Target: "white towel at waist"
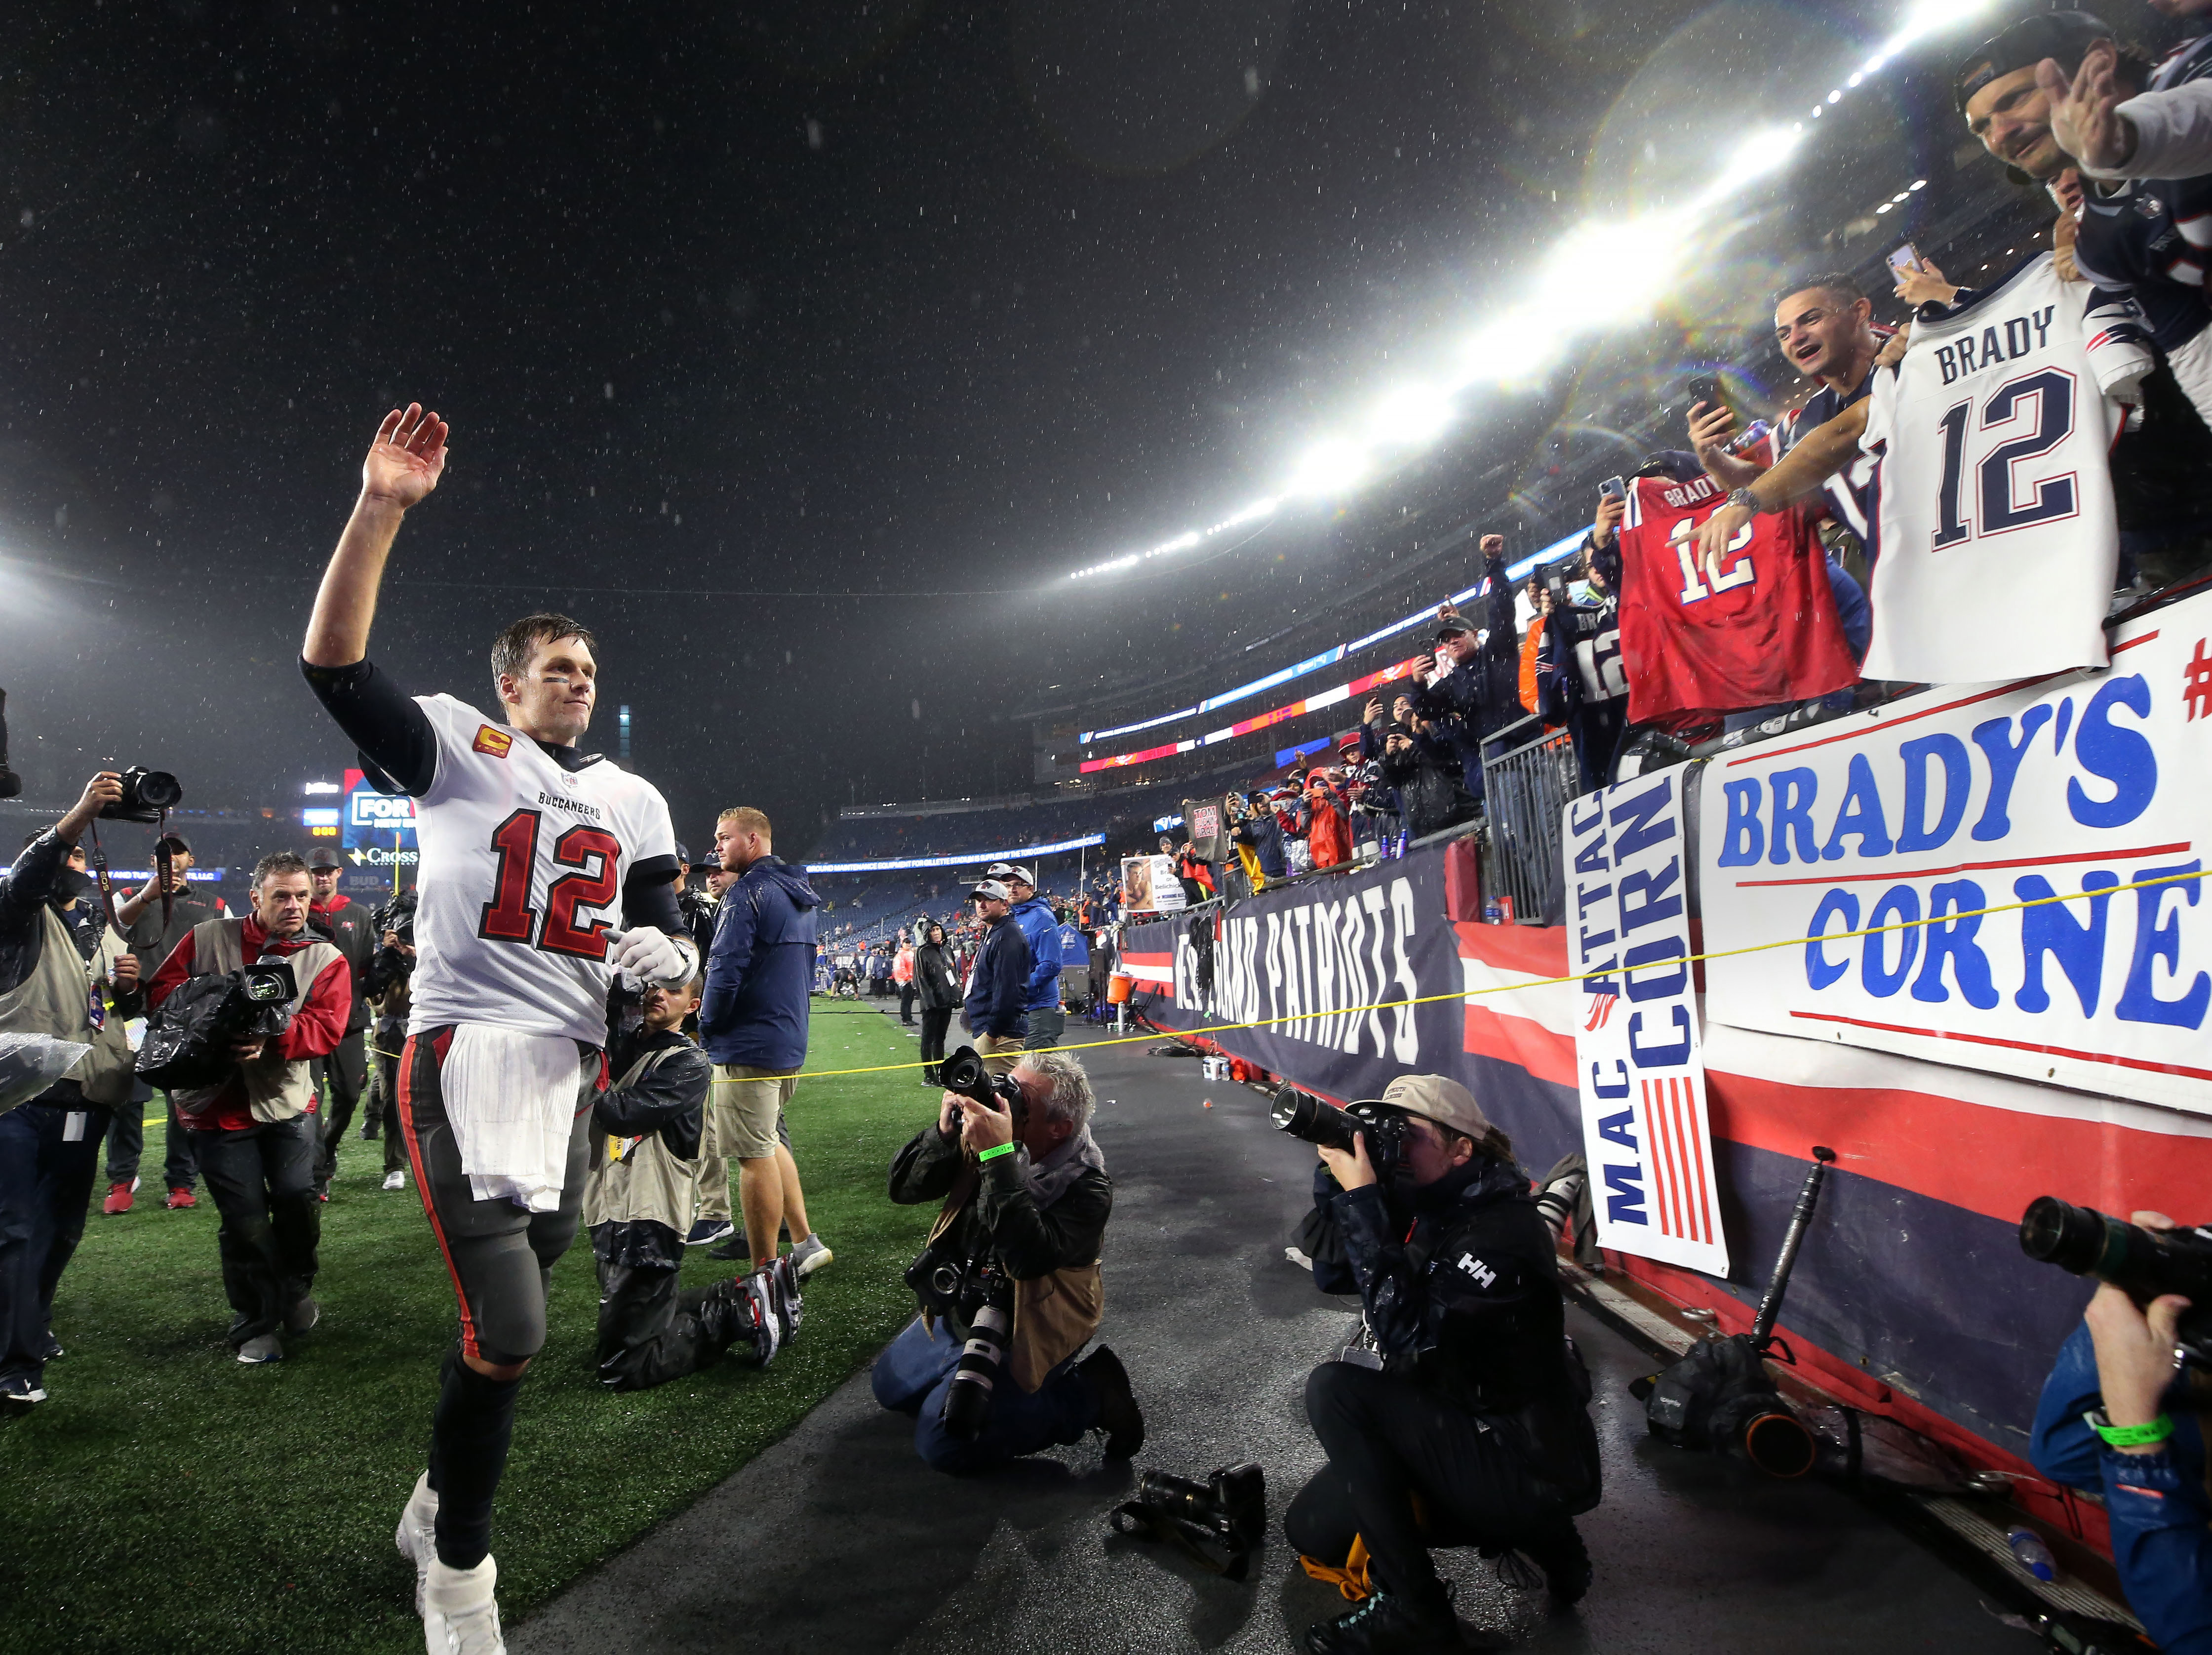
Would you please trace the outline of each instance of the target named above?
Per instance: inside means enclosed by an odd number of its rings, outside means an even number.
[[[456,1025],[439,1075],[441,1092],[472,1193],[477,1200],[509,1200],[532,1212],[552,1211],[560,1206],[568,1148],[580,1093],[582,1058],[574,1039],[523,1033],[500,1026],[464,1023]]]

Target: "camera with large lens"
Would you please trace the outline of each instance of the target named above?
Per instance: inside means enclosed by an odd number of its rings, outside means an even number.
[[[101,807],[98,813],[102,819],[119,820],[156,824],[181,801],[182,788],[173,775],[135,765],[120,772],[121,798]]]
[[[1014,1293],[1013,1281],[1001,1269],[980,1262],[971,1262],[963,1273],[958,1300],[968,1336],[945,1393],[939,1421],[947,1435],[962,1441],[975,1441],[988,1421],[994,1386],[1011,1340]]]
[[[137,1073],[151,1086],[165,1090],[190,1089],[216,1085],[228,1078],[238,1062],[231,1050],[239,1044],[280,1039],[289,1028],[298,987],[292,964],[278,959],[224,973],[205,973],[187,977],[155,1013],[137,1059]]]
[[[2189,1360],[2212,1367],[2212,1226],[2158,1232],[2047,1195],[2029,1204],[2020,1226],[2021,1244],[2026,1255],[2079,1275],[2091,1275],[2121,1288],[2141,1307],[2167,1293],[2184,1296],[2192,1301],[2177,1323],[2177,1343]]]
[[[1266,1530],[1264,1473],[1258,1463],[1247,1463],[1216,1469],[1206,1483],[1156,1469],[1140,1472],[1136,1496],[1115,1510],[1110,1519],[1115,1531],[1129,1536],[1176,1542],[1211,1571],[1234,1581],[1246,1579],[1252,1557],[1264,1543]]]
[[[972,1046],[962,1046],[945,1057],[939,1069],[942,1087],[999,1112],[1011,1111],[1017,1135],[1026,1122],[1027,1103],[1020,1087],[1006,1076],[992,1074]]]
[[[396,933],[399,941],[412,945],[416,915],[419,900],[416,890],[410,888],[398,891],[372,911],[372,928],[380,938],[386,931]]]
[[[1360,1101],[1342,1109],[1287,1084],[1278,1090],[1271,1109],[1271,1120],[1277,1129],[1303,1141],[1352,1154],[1356,1151],[1355,1135],[1365,1134],[1370,1160],[1379,1177],[1386,1179],[1404,1164],[1405,1119],[1402,1112],[1376,1101]]]

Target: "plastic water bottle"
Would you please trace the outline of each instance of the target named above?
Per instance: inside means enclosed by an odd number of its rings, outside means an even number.
[[[2042,1539],[2035,1531],[2024,1526],[2016,1526],[2008,1531],[2007,1538],[2011,1552],[2021,1567],[2039,1581],[2049,1582],[2057,1579],[2057,1569],[2055,1559]]]
[[[1483,913],[1485,924],[1496,925],[1502,923],[1503,911],[1498,898],[1493,896],[1486,900]]]

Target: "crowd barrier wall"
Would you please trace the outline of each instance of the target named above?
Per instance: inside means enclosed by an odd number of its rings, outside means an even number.
[[[2021,1469],[2039,1383],[2087,1301],[2090,1287],[2021,1254],[2016,1225],[2030,1200],[2049,1193],[2120,1214],[2155,1208],[2191,1222],[2212,1218],[2212,1119],[2169,1101],[2045,1082],[2000,1070],[1972,1043],[1924,1041],[1955,1062],[1850,1039],[1789,1032],[1788,1001],[1806,995],[1807,916],[1829,886],[1776,885],[1762,908],[1730,880],[1729,934],[1733,940],[1793,941],[1698,981],[1716,1167],[1730,1271],[1724,1279],[1608,1252],[1611,1263],[1680,1304],[1712,1309],[1724,1331],[1747,1327],[1816,1142],[1840,1156],[1791,1284],[1782,1327],[1817,1384],[1943,1438],[1977,1463]],[[1471,840],[1462,840],[1178,918],[1124,927],[1121,963],[1150,996],[1144,1013],[1164,1029],[1264,1022],[1206,1036],[1222,1050],[1338,1101],[1374,1097],[1401,1073],[1445,1073],[1469,1086],[1535,1175],[1583,1144],[1575,1036],[1592,1008],[1571,970],[1565,928],[1485,924]],[[2172,648],[2144,712],[2130,685],[2149,648],[2123,650],[2108,671],[1992,691],[1976,726],[2072,694],[2075,736],[2126,748],[2135,788],[2151,751],[2172,791],[2157,824],[2054,820],[2039,792],[2025,867],[2090,867],[2102,843],[2159,845],[2160,867],[2190,860],[2204,819],[2212,733],[2212,670],[2197,636],[2212,620],[2210,597],[2153,618]],[[2160,999],[2186,996],[2212,921],[2191,880],[2152,909],[2112,900],[2113,982],[2139,951],[2121,927],[2139,916],[2155,948]],[[1697,764],[1675,772],[1705,806],[1684,812],[1700,893],[1729,874],[1723,771]],[[1863,721],[1887,739],[1944,734],[1960,697],[1931,691]],[[2101,1542],[2101,1514],[2029,1484],[2024,1497]],[[1823,728],[1846,787],[1863,731]],[[2092,767],[2086,795],[2093,805],[2120,796]],[[1948,814],[1923,788],[1921,828]],[[1941,740],[1922,750],[1934,776],[1951,749]],[[2018,962],[1997,985],[2008,998],[2022,989]],[[1692,947],[1711,947],[1711,922],[1692,922]],[[2051,747],[2055,710],[2035,732]]]

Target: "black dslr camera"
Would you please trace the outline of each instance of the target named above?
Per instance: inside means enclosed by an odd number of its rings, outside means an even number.
[[[280,960],[250,965],[234,972],[197,974],[185,979],[155,1013],[137,1060],[137,1074],[151,1086],[164,1090],[189,1089],[219,1084],[229,1076],[238,1063],[231,1048],[244,1042],[278,1040],[288,1030],[298,988],[292,964]]]
[[[1278,1089],[1270,1113],[1274,1127],[1303,1141],[1353,1153],[1355,1134],[1365,1134],[1369,1157],[1379,1179],[1386,1181],[1403,1165],[1406,1129],[1404,1114],[1375,1101],[1360,1101],[1341,1109],[1287,1084]]]
[[[972,1046],[962,1046],[945,1058],[940,1067],[940,1083],[945,1090],[962,1095],[998,1112],[1011,1112],[1015,1132],[1018,1136],[1026,1122],[1027,1101],[1020,1088],[1007,1076],[992,1074]]]
[[[1266,1530],[1264,1473],[1258,1463],[1248,1463],[1217,1469],[1205,1483],[1158,1470],[1140,1472],[1136,1496],[1115,1509],[1109,1519],[1116,1533],[1177,1544],[1207,1570],[1240,1582],[1247,1578],[1252,1557],[1264,1543]]]
[[[2027,1256],[2077,1275],[2092,1275],[2122,1289],[2141,1307],[2167,1293],[2185,1296],[2192,1302],[2177,1321],[2177,1343],[2188,1360],[2212,1367],[2212,1226],[2156,1232],[2048,1195],[2030,1203],[2020,1226],[2021,1244]]]
[[[115,802],[103,806],[98,813],[101,818],[156,824],[181,801],[182,789],[174,776],[135,765],[120,772],[121,797]]]

